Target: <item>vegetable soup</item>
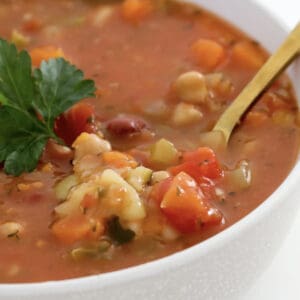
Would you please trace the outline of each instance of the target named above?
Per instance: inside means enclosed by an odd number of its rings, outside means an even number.
[[[259,43],[221,19],[200,7],[168,0],[136,0],[114,1],[80,0],[5,0],[0,3],[0,159],[0,283],[34,282],[79,277],[112,271],[151,261],[190,247],[216,234],[236,222],[258,206],[279,186],[296,162],[299,148],[299,130],[300,118],[293,89],[287,76],[283,74],[268,88],[247,112],[234,132],[226,148],[222,133],[211,131],[218,118],[267,59],[268,54]]]

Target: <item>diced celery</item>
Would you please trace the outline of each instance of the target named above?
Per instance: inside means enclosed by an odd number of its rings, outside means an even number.
[[[241,190],[248,188],[251,184],[251,178],[252,180],[251,171],[248,161],[242,160],[238,165],[236,169],[230,171],[226,171],[225,174],[225,178],[226,180],[234,189]]]

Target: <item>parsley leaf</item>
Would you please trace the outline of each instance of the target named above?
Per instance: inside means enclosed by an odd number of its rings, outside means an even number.
[[[118,216],[113,216],[108,222],[107,224],[108,228],[108,233],[111,238],[116,242],[119,244],[122,244],[130,242],[135,236],[135,232],[129,229],[124,229],[120,223],[119,218]]]
[[[68,63],[62,58],[52,59],[48,61],[43,61],[40,69],[35,70],[34,75],[39,93],[39,97],[35,98],[34,104],[36,108],[43,117],[50,127],[53,127],[55,118],[65,111],[81,99],[93,96],[94,92],[94,82],[91,80],[83,80],[84,76],[82,71],[79,70],[74,66]]]
[[[0,90],[2,95],[6,98],[7,102],[1,103],[3,104],[15,107],[26,110],[30,108],[32,100],[34,97],[34,83],[32,77],[31,61],[30,57],[28,53],[24,51],[18,52],[16,48],[13,44],[8,44],[5,40],[0,40]]]
[[[95,86],[93,81],[84,79],[83,73],[74,66],[62,58],[54,59],[42,62],[40,69],[36,69],[32,73],[31,59],[28,53],[25,51],[18,52],[14,45],[0,39],[0,151],[0,162],[4,162],[4,169],[6,173],[17,176],[24,172],[31,172],[37,165],[46,143],[49,138],[59,140],[53,130],[55,118],[83,98],[94,96]],[[38,119],[38,113],[42,117]]]

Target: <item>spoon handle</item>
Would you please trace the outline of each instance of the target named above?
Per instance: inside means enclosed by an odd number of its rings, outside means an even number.
[[[251,104],[261,93],[275,78],[290,62],[296,55],[300,53],[300,23],[299,23],[288,36],[286,39],[276,52],[272,55],[249,83],[223,113],[214,127],[212,131],[220,131],[224,134],[226,145],[228,141],[232,131],[244,113]]]

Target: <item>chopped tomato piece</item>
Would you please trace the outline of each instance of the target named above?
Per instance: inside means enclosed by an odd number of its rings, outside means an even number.
[[[164,196],[169,189],[172,183],[173,178],[171,177],[168,178],[155,184],[152,189],[150,197],[151,199],[152,200],[159,205],[160,205],[162,201]]]
[[[41,46],[43,47],[38,47],[33,49],[30,51],[30,55],[32,60],[32,64],[37,67],[40,66],[41,62],[44,60],[48,60],[51,58],[65,57],[64,56],[64,54],[61,48],[59,48],[52,46]]]
[[[202,224],[211,223],[215,224],[221,222],[222,217],[218,210],[214,209],[207,203],[203,194],[194,179],[184,172],[180,172],[173,180],[170,187],[167,192],[166,192],[160,205],[162,211],[166,216],[172,225],[177,228],[180,232],[187,233],[195,232],[201,228]]]
[[[95,111],[93,106],[89,104],[85,103],[79,103],[74,105],[71,109],[57,118],[55,124],[55,131],[58,136],[65,141],[66,145],[71,145],[79,135],[83,132],[93,133],[96,132],[96,127],[94,123],[95,115]]]
[[[131,155],[117,151],[108,151],[110,152],[106,152],[102,153],[102,159],[104,163],[115,167],[118,168],[122,168],[127,167],[134,168],[138,166],[137,162],[135,160]]]
[[[183,155],[183,163],[179,165],[170,168],[169,170],[174,176],[181,172],[185,172],[194,178],[198,182],[203,182],[203,177],[211,179],[217,179],[223,177],[223,172],[218,162],[215,154],[213,150],[207,147],[200,147],[195,151],[185,152]]]

